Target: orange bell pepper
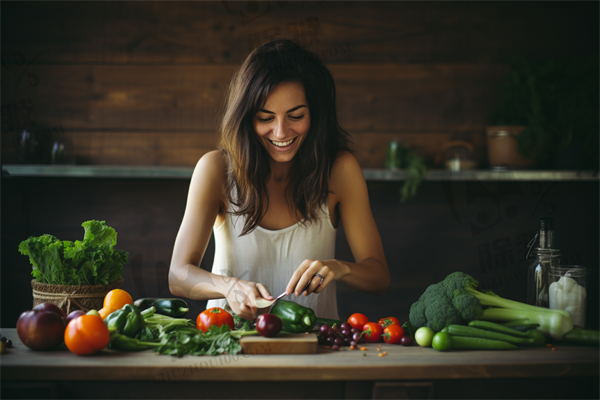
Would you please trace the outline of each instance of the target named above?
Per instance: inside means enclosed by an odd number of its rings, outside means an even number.
[[[115,289],[109,292],[108,292],[104,299],[103,308],[98,311],[102,319],[104,319],[113,312],[120,309],[127,304],[133,304],[133,300],[130,294],[125,291],[121,289]]]
[[[89,355],[105,348],[109,344],[110,338],[110,333],[107,326],[101,318],[95,315],[88,314],[82,315],[71,321],[66,328],[64,336],[64,340],[67,347],[70,351],[78,355]]]

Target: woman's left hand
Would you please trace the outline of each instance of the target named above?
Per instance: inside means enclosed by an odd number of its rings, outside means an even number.
[[[347,273],[348,267],[338,260],[330,260],[324,261],[307,259],[299,266],[292,276],[285,291],[289,294],[295,293],[297,297],[301,295],[301,291],[316,273],[320,274],[323,278],[322,283],[320,277],[316,276],[312,280],[309,286],[304,292],[306,296],[312,293],[319,293],[324,290],[327,285],[333,281],[339,280]]]

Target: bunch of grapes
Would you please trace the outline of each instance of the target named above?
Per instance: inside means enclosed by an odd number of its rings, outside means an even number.
[[[323,324],[320,329],[317,335],[319,344],[324,345],[329,345],[333,350],[337,350],[343,346],[357,346],[357,345],[365,342],[365,338],[360,330],[352,327],[348,322],[344,322],[340,325],[334,324],[333,327],[328,324]]]

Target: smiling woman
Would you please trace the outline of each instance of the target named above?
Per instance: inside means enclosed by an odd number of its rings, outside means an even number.
[[[310,127],[310,116],[302,86],[296,83],[282,83],[274,89],[268,98],[264,108],[260,109],[253,121],[253,128],[274,162],[291,162],[303,142]],[[286,111],[287,107],[294,104],[300,104]],[[277,110],[275,112],[267,109]]]
[[[235,313],[246,319],[255,319],[262,299],[273,300],[271,293],[305,295],[294,301],[314,310],[318,317],[338,319],[335,282],[340,280],[359,291],[380,295],[389,287],[390,278],[379,234],[371,213],[366,185],[360,166],[348,147],[348,136],[336,119],[336,91],[332,75],[315,55],[288,40],[277,40],[254,49],[231,80],[220,128],[219,150],[203,155],[194,170],[183,220],[175,243],[169,276],[170,289],[174,295],[209,301],[207,307],[224,307],[227,303]],[[336,228],[341,220],[356,262],[335,260]],[[215,237],[215,258],[211,273],[198,268],[213,229]]]

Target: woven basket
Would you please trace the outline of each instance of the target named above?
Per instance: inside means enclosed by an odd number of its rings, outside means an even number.
[[[34,279],[31,281],[33,298],[33,307],[43,303],[52,303],[63,309],[68,315],[71,311],[80,310],[87,312],[92,309],[99,310],[103,307],[104,298],[108,292],[122,286],[123,280],[116,281],[107,285],[59,285],[39,283]]]

